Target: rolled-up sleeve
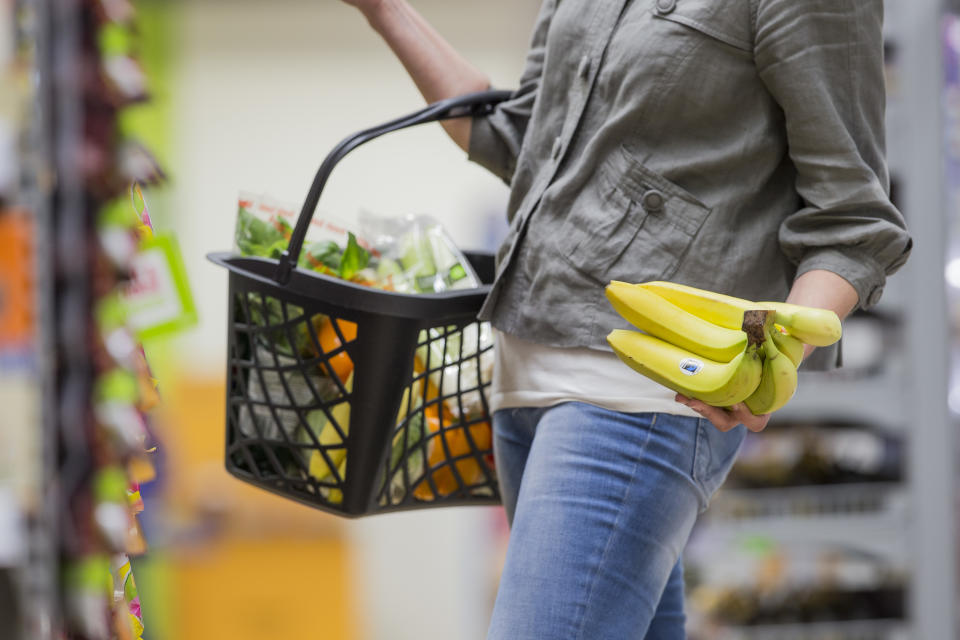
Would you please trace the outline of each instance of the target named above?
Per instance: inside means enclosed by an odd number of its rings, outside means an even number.
[[[544,61],[546,36],[558,0],[545,0],[535,23],[531,42],[518,88],[511,98],[499,104],[493,112],[486,116],[475,117],[472,121],[468,152],[469,159],[486,168],[506,182],[510,182],[516,167],[517,160],[540,84]]]
[[[870,307],[879,300],[886,278],[906,262],[912,243],[902,215],[889,200],[889,179],[886,168],[884,130],[885,93],[882,32],[883,0],[757,0],[755,7],[755,58],[760,77],[783,111],[790,158],[797,171],[796,189],[802,200],[801,207],[785,219],[778,232],[781,249],[797,267],[797,276],[814,269],[827,269],[846,279],[857,290],[860,308]]]

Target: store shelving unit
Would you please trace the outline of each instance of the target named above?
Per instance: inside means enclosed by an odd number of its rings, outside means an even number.
[[[108,62],[127,62],[125,80],[133,79],[133,4],[68,0],[20,0],[0,24],[0,28],[13,33],[17,52],[10,65],[17,87],[4,90],[23,97],[24,109],[10,121],[18,143],[0,161],[15,168],[16,182],[0,194],[0,221],[7,220],[22,236],[0,236],[4,251],[30,244],[31,264],[14,264],[25,272],[0,280],[0,284],[30,290],[30,335],[11,342],[9,325],[0,324],[0,385],[15,379],[19,386],[7,397],[23,408],[0,433],[5,452],[23,469],[8,488],[0,474],[0,489],[15,495],[12,520],[25,544],[12,564],[13,606],[0,617],[0,638],[15,640],[97,640],[140,637],[139,602],[129,568],[129,556],[143,552],[143,542],[135,516],[140,510],[139,483],[153,471],[146,456],[150,436],[146,417],[149,382],[137,356],[142,354],[123,314],[123,291],[135,274],[132,266],[145,222],[132,210],[127,221],[106,220],[104,213],[118,196],[127,198],[123,185],[138,181],[120,157],[128,138],[119,125],[118,111],[138,99],[122,92],[131,85],[117,85]],[[0,312],[16,309],[0,296]],[[116,245],[127,251],[118,259]],[[107,232],[116,244],[107,247]]]
[[[944,274],[949,230],[944,172],[943,140],[946,134],[941,113],[942,75],[942,20],[947,7],[935,0],[886,0],[885,35],[889,58],[887,126],[889,165],[897,203],[905,216],[915,244],[909,263],[888,282],[883,301],[875,310],[886,327],[881,365],[875,372],[802,375],[797,397],[774,418],[771,428],[808,424],[832,426],[847,422],[900,440],[904,447],[902,480],[890,482],[722,490],[696,530],[687,556],[688,572],[719,575],[718,548],[740,549],[751,543],[777,550],[772,564],[779,573],[781,590],[791,579],[777,562],[815,548],[832,554],[863,555],[876,567],[904,576],[903,616],[853,620],[790,622],[702,627],[703,638],[739,639],[946,640],[957,637],[955,484],[957,473],[955,418],[948,411],[949,331]],[[830,564],[817,559],[808,572],[822,571]]]
[[[53,282],[55,246],[54,216],[57,188],[54,182],[56,134],[52,126],[56,104],[52,80],[56,57],[68,54],[63,46],[54,49],[55,35],[64,24],[54,17],[51,3],[18,0],[8,7],[0,27],[15,53],[8,63],[20,67],[16,73],[10,69],[5,79],[14,83],[25,79],[24,85],[5,89],[23,103],[24,112],[7,121],[17,139],[14,160],[15,183],[5,195],[8,211],[0,211],[0,216],[18,215],[33,231],[27,255],[33,256],[30,270],[34,275],[34,285],[31,289],[33,326],[32,336],[20,345],[8,345],[0,360],[1,384],[14,386],[14,407],[5,406],[5,418],[10,420],[14,446],[21,470],[13,508],[21,510],[12,520],[25,542],[13,567],[14,609],[0,616],[0,638],[49,640],[54,637],[60,620],[58,525],[60,508],[57,474],[57,412],[46,405],[56,394],[57,331],[55,309],[56,291],[51,287],[39,287],[36,283]]]

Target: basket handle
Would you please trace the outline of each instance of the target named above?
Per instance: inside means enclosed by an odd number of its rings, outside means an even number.
[[[298,261],[309,224],[315,212],[322,191],[335,165],[357,147],[386,133],[424,123],[469,116],[474,117],[489,114],[497,104],[511,97],[514,92],[503,90],[488,90],[455,97],[433,103],[416,112],[374,127],[356,133],[344,139],[327,155],[316,174],[301,211],[287,248],[281,255],[274,279],[283,286],[289,281],[292,270]]]

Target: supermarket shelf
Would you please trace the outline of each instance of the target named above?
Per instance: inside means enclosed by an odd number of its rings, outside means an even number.
[[[956,161],[951,174],[936,169],[943,164],[941,141],[956,134],[956,122],[945,122],[941,107],[945,88],[955,92],[959,82],[954,75],[944,87],[944,4],[928,0],[884,0],[887,95],[886,121],[888,169],[895,186],[895,203],[903,213],[917,248],[901,273],[888,280],[880,303],[871,310],[890,324],[866,325],[854,340],[852,325],[845,355],[860,345],[867,346],[847,362],[872,372],[859,376],[850,368],[827,374],[802,373],[797,396],[773,418],[785,428],[808,425],[825,427],[842,421],[897,436],[905,453],[904,482],[720,491],[696,528],[684,555],[707,585],[755,586],[774,568],[792,572],[784,579],[792,584],[817,583],[820,559],[837,550],[854,578],[868,580],[887,571],[905,581],[904,605],[911,615],[906,621],[894,610],[877,612],[888,619],[727,627],[705,613],[704,624],[690,637],[705,640],[937,640],[957,637],[955,603],[957,595],[956,564],[955,425],[946,411],[948,350],[928,346],[950,344],[942,293],[946,241],[956,246],[956,224],[950,225],[943,194],[956,187]],[[948,52],[956,61],[956,48]]]
[[[905,278],[896,276],[888,279],[884,287],[883,295],[879,303],[870,310],[883,314],[901,315],[908,306]],[[897,172],[897,166],[895,162],[891,161],[890,166],[891,176]]]
[[[805,487],[786,489],[766,489],[737,491],[725,490],[719,493],[700,523],[697,538],[710,541],[711,546],[746,539],[769,538],[782,545],[824,546],[845,547],[905,562],[907,547],[907,530],[908,496],[905,488],[898,484],[878,485],[843,485],[832,487]],[[691,546],[691,555],[695,557],[697,544],[695,539]]]
[[[709,636],[717,640],[907,640],[912,638],[908,625],[904,620],[894,619],[879,619],[875,620],[827,622],[803,624],[759,625],[755,627],[736,627],[726,628]]]
[[[852,378],[840,373],[832,374],[801,372],[797,395],[784,408],[777,412],[776,419],[786,421],[849,421],[868,424],[887,432],[898,433],[903,431],[907,423],[907,403],[903,377],[894,371],[895,367],[889,367],[878,375]]]
[[[714,521],[722,520],[731,521],[751,519],[794,517],[798,518],[887,514],[901,518],[905,512],[907,497],[905,486],[899,483],[852,483],[850,484],[753,489],[723,489],[715,497],[707,514],[708,519]]]

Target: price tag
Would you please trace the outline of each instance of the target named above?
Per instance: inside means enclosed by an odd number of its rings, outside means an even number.
[[[132,279],[123,290],[122,298],[127,310],[127,321],[130,328],[143,340],[178,332],[196,324],[197,318],[195,305],[189,287],[183,262],[175,237],[170,234],[155,234],[142,241],[140,251],[132,261]]]

